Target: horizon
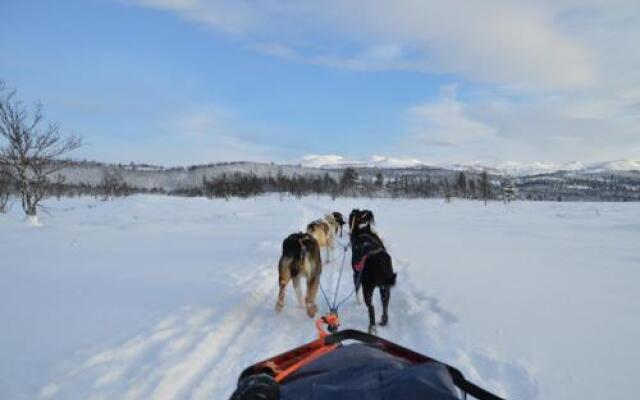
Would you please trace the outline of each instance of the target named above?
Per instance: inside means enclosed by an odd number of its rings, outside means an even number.
[[[309,155],[302,160],[286,162],[238,160],[222,161],[178,165],[138,162],[132,161],[125,163],[83,159],[66,159],[72,163],[95,163],[99,165],[125,167],[147,167],[156,168],[160,171],[168,171],[178,169],[203,168],[244,164],[253,164],[257,166],[280,167],[289,167],[316,170],[336,171],[345,169],[391,171],[433,169],[454,172],[478,173],[484,171],[497,175],[518,177],[522,177],[569,172],[601,173],[606,172],[615,173],[640,172],[640,160],[612,160],[587,163],[572,161],[559,163],[543,162],[536,162],[526,163],[509,161],[498,164],[490,164],[478,162],[462,163],[428,163],[413,159],[408,160],[400,159],[389,159],[375,155],[367,160],[348,160],[336,155],[323,156]]]
[[[61,122],[63,132],[83,136],[86,145],[71,154],[71,158],[126,164],[132,162],[168,166],[192,165],[234,161],[301,164],[313,157],[346,162],[370,162],[381,156],[401,163],[502,165],[510,163],[591,164],[640,158],[640,51],[630,38],[640,36],[640,6],[631,2],[488,2],[481,5],[403,2],[327,2],[320,6],[310,3],[183,0],[71,0],[53,3],[39,0],[0,4],[5,21],[0,28],[0,50],[12,56],[0,58],[0,77],[27,104],[42,103],[47,120]]]

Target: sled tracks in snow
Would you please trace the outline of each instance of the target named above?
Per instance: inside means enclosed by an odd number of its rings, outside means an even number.
[[[72,363],[70,367],[64,367],[54,380],[40,390],[36,397],[43,399],[73,398],[94,399],[155,399],[160,400],[183,399],[227,399],[235,387],[237,376],[246,366],[314,339],[316,334],[313,322],[297,304],[292,287],[288,288],[285,308],[279,315],[274,312],[277,295],[277,259],[270,260],[266,264],[238,269],[225,284],[231,284],[238,290],[214,300],[212,307],[187,307],[158,321],[155,325],[116,346]],[[539,393],[532,371],[516,361],[501,359],[492,349],[479,347],[469,338],[464,337],[457,327],[458,317],[440,306],[437,299],[424,294],[411,284],[411,267],[408,262],[394,258],[394,266],[398,274],[398,283],[392,291],[389,314],[389,327],[378,327],[378,335],[456,366],[472,381],[508,398],[535,399]],[[368,320],[366,308],[352,298],[341,307],[340,316],[345,328],[366,329]],[[340,267],[341,252],[336,250],[334,262],[323,267],[322,284],[333,293]],[[338,298],[348,293],[352,284],[350,265],[346,265]],[[316,301],[321,313],[327,312],[320,293]],[[316,215],[319,210],[305,209],[307,215]],[[379,299],[376,291],[375,299],[378,310]]]
[[[292,345],[313,339],[314,331],[303,309],[295,306],[291,300],[280,315],[275,316],[274,307],[277,296],[277,268],[270,264],[257,267],[249,277],[239,277],[236,281],[238,292],[226,298],[221,298],[215,308],[188,307],[163,319],[150,329],[139,334],[116,347],[102,351],[62,372],[58,379],[42,388],[38,394],[41,399],[74,398],[99,399],[224,399],[235,389],[235,380],[244,367],[260,359],[285,350]]]

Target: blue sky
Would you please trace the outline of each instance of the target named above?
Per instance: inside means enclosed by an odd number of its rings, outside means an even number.
[[[58,1],[12,0],[0,2],[0,76],[27,103],[42,101],[47,117],[60,122],[66,132],[82,135],[87,145],[76,153],[75,157],[120,162],[138,161],[172,165],[237,160],[296,162],[309,155],[338,155],[350,159],[367,159],[374,155],[431,162],[509,161],[592,161],[640,157],[640,51],[633,40],[640,41],[640,5],[623,1],[502,2],[490,0],[482,5],[453,1],[446,5],[427,1],[329,1],[323,2],[216,0],[92,0]]]

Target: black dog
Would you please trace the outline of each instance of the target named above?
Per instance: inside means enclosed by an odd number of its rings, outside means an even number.
[[[350,240],[352,248],[352,266],[354,273],[354,283],[356,287],[356,298],[358,294],[359,286],[362,284],[364,300],[369,312],[369,333],[375,333],[375,311],[372,301],[373,290],[378,286],[383,306],[383,312],[380,322],[381,327],[388,323],[388,308],[391,288],[396,282],[396,274],[393,270],[391,259],[378,235],[370,229],[373,221],[373,213],[368,210],[353,210],[349,216],[351,232]]]
[[[375,222],[373,211],[365,210],[353,209],[349,215],[350,242],[352,247],[354,246],[354,239],[361,234],[368,234],[371,240],[375,241],[379,247],[384,248],[384,244],[378,235],[373,231],[371,227]],[[361,255],[356,252],[352,251],[352,256],[353,278],[355,287],[356,301],[359,305],[358,294],[360,289],[361,283],[358,278],[359,276],[358,270],[354,266],[361,261]]]
[[[349,229],[351,234],[363,230],[371,231],[371,226],[375,224],[375,220],[373,212],[369,210],[365,210],[353,209],[349,215]]]
[[[352,238],[362,233],[366,233],[372,236],[379,245],[384,248],[384,245],[381,239],[378,235],[371,227],[375,224],[375,220],[373,212],[369,210],[365,210],[353,209],[349,215],[349,224],[350,234],[351,238]]]
[[[366,234],[370,236],[370,240],[375,242],[377,246],[385,249],[384,243],[378,235],[371,227],[375,224],[375,220],[373,212],[369,210],[365,210],[353,209],[349,215],[350,242],[353,248],[355,238],[361,234]],[[357,281],[358,271],[354,268],[354,283],[356,286],[356,300],[358,299],[357,295],[361,285]],[[356,265],[361,260],[361,256],[352,251],[352,266]]]

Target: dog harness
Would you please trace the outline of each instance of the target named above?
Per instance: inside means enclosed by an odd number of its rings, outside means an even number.
[[[354,269],[358,272],[362,271],[369,256],[377,254],[383,251],[385,249],[383,248],[379,248],[372,251],[365,253],[359,262],[358,262],[354,265]]]

